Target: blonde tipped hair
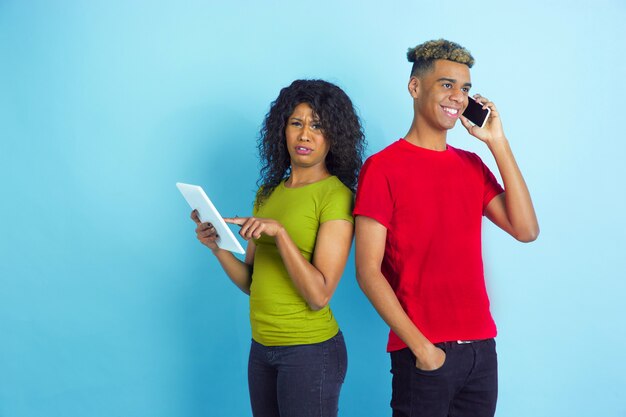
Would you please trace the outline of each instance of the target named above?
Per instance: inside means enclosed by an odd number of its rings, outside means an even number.
[[[411,72],[411,76],[420,76],[431,69],[435,60],[447,60],[467,65],[470,69],[474,63],[474,59],[470,52],[465,48],[458,44],[444,39],[438,39],[425,42],[412,48],[408,48],[407,57],[408,61],[413,63]]]

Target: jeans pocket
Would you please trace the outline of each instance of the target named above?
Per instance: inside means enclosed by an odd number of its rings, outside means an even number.
[[[440,367],[432,370],[425,370],[421,369],[416,366],[416,359],[414,355],[413,356],[414,371],[419,374],[424,375],[437,375],[443,372],[447,366],[449,362],[449,352],[446,347],[445,343],[438,343],[434,345],[440,349],[444,352],[446,356],[445,355],[444,361]]]
[[[333,343],[336,357],[337,371],[337,375],[340,382],[342,383],[344,382],[347,371],[348,360],[347,355],[347,351],[345,343],[343,336],[340,331],[333,339]]]

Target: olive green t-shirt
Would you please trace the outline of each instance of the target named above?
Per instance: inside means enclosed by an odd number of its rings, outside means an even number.
[[[322,342],[336,335],[339,329],[331,310],[328,305],[318,311],[311,310],[306,302],[296,289],[288,274],[273,237],[263,236],[255,241],[256,247],[250,295],[250,317],[253,340],[267,346],[296,345]],[[311,261],[320,224],[330,220],[345,220],[352,223],[353,193],[337,177],[332,176],[315,183],[296,188],[287,188],[282,181],[258,209],[253,211],[255,217],[275,219],[281,223],[306,260]]]

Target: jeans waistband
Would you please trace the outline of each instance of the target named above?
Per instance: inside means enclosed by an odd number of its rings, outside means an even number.
[[[466,340],[458,340],[445,342],[435,343],[435,346],[441,347],[445,346],[464,345],[478,343],[486,342],[494,339],[492,337],[488,339]]]

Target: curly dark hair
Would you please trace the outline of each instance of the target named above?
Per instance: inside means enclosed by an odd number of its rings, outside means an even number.
[[[257,209],[280,182],[288,177],[291,171],[290,156],[287,148],[285,131],[288,119],[299,104],[306,103],[310,105],[314,113],[319,119],[324,137],[330,148],[325,160],[328,171],[354,192],[356,187],[359,171],[361,167],[365,143],[364,134],[358,117],[350,99],[342,89],[331,83],[321,80],[296,80],[289,86],[282,89],[277,98],[271,105],[263,123],[258,141],[258,148],[262,166],[257,184],[259,188],[255,203]]]

